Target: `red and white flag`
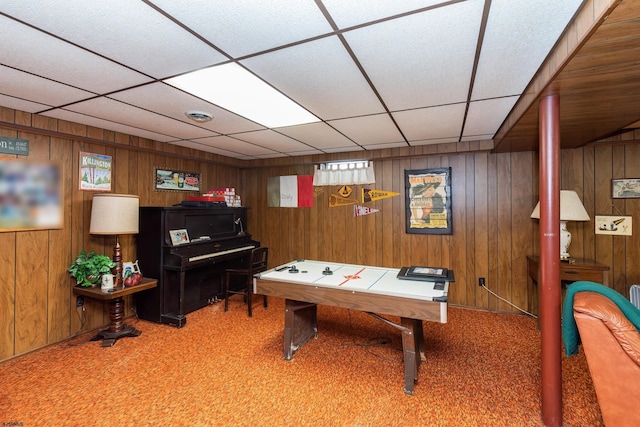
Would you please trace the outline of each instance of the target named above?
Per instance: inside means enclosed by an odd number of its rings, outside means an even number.
[[[268,207],[313,207],[313,175],[309,175],[299,176],[294,175],[290,176],[268,177]]]

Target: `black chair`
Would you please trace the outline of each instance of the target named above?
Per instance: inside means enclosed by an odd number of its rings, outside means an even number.
[[[243,294],[248,307],[248,315],[252,318],[253,286],[253,275],[267,270],[268,258],[268,247],[259,247],[252,250],[246,267],[237,269],[226,269],[225,292],[225,304],[224,311],[228,312],[228,302],[229,294]],[[230,282],[233,276],[244,276],[244,284],[242,289],[238,290],[230,290]],[[267,309],[267,296],[263,294],[263,305]]]

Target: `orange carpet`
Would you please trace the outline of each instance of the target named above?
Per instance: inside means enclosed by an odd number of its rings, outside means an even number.
[[[318,306],[318,337],[296,352],[292,361],[283,360],[284,303],[271,297],[266,311],[256,297],[253,318],[248,317],[240,295],[230,299],[230,311],[224,314],[222,302],[187,315],[187,323],[182,329],[129,318],[128,322],[144,332],[139,338],[120,338],[112,348],[102,348],[99,342],[88,342],[93,334],[86,334],[0,364],[0,425],[43,426],[419,426],[541,426],[540,375],[540,339],[535,318],[450,307],[448,324],[424,322],[427,362],[421,365],[414,396],[404,394],[401,333],[364,313],[325,306]],[[583,351],[578,356],[563,360],[563,421],[565,426],[601,426],[602,421]]]

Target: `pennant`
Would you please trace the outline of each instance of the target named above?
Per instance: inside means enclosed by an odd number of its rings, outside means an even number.
[[[267,185],[268,207],[312,207],[314,194],[313,185],[313,176],[309,175],[299,176],[294,175],[290,176],[269,177]]]
[[[346,199],[341,197],[337,195],[331,194],[329,200],[329,206],[332,207],[341,206],[345,206],[358,203],[358,201],[354,199]]]
[[[391,197],[399,195],[401,193],[396,192],[384,191],[372,189],[368,189],[362,188],[362,202],[364,203],[374,201]]]
[[[345,198],[347,198],[351,195],[352,191],[352,188],[349,186],[344,185],[346,186],[341,187],[338,192],[339,195]]]
[[[357,217],[367,215],[378,212],[380,211],[377,209],[361,206],[355,205],[354,208],[354,216]]]

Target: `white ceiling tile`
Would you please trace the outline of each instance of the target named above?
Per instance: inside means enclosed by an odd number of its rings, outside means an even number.
[[[434,144],[450,143],[459,141],[457,137],[450,137],[448,138],[438,138],[421,140],[411,141],[410,144],[412,146],[435,145]]]
[[[309,150],[311,147],[287,136],[272,130],[263,130],[259,131],[234,134],[233,137],[244,141],[263,146],[281,153],[286,153]]]
[[[492,0],[486,33],[485,34],[472,96],[472,100],[484,99],[493,97],[517,95],[521,94],[563,31],[567,23],[581,4],[583,0],[517,0]]]
[[[406,145],[403,137],[391,119],[387,114],[378,114],[376,115],[352,118],[329,121],[328,124],[335,128],[355,142],[361,145],[366,145],[401,142]]]
[[[0,16],[0,26],[4,34],[11,34],[11,42],[0,43],[0,56],[2,62],[13,67],[60,82],[100,94],[150,81],[148,77],[103,58],[29,27],[20,24],[13,20]]]
[[[154,3],[175,17],[231,56],[238,57],[262,51],[319,35],[329,33],[332,29],[312,0],[271,0],[267,2],[263,0],[192,0],[188,2],[178,2],[174,0],[153,0]]]
[[[381,19],[414,10],[442,3],[445,3],[441,0],[396,0],[392,1],[386,0],[367,0],[366,2],[358,1],[330,0],[322,0],[328,11],[338,27],[343,29],[349,27]]]
[[[98,1],[74,0],[50,0],[39,2],[38,7],[25,7],[25,2],[21,0],[4,0],[2,6],[4,12],[59,36],[80,46],[104,56],[109,57],[122,64],[157,78],[166,77],[227,60],[222,54],[141,1],[121,0]],[[105,20],[106,15],[111,19]]]
[[[92,93],[34,75],[11,68],[0,65],[0,92],[10,96],[47,105],[44,109],[54,106],[63,105],[94,96]]]
[[[304,106],[312,113],[325,120],[341,117],[347,117],[384,112],[384,108],[338,38],[334,36],[249,58],[241,63],[295,101]]]
[[[465,108],[465,104],[455,104],[446,106],[426,108],[393,113],[395,119],[406,138],[410,142],[422,140],[429,140],[443,138],[458,138],[461,133]]]
[[[484,135],[464,136],[459,140],[462,141],[467,142],[470,141],[479,141],[490,140],[493,138],[493,134],[484,134]]]
[[[193,141],[179,141],[175,142],[170,142],[170,144],[212,153],[233,158],[237,158],[250,159],[254,157],[249,156],[245,156],[244,154],[233,151],[230,151],[206,144]]]
[[[241,153],[252,156],[266,155],[275,153],[274,151],[267,148],[226,136],[218,136],[214,137],[203,138],[193,141],[232,152]]]
[[[468,110],[463,133],[463,136],[470,136],[494,133],[502,123],[517,101],[518,96],[494,99],[483,101],[479,101],[471,102]]]
[[[385,149],[396,148],[407,147],[409,144],[405,142],[397,142],[395,143],[390,143],[374,144],[368,145],[370,144],[363,144],[363,148],[367,150]]]
[[[262,126],[201,99],[161,82],[133,88],[112,94],[108,97],[142,108],[162,114],[168,117],[220,133],[226,134],[264,129]],[[184,113],[190,110],[202,111],[213,115],[214,119],[210,122],[196,123],[186,117]]]
[[[381,95],[383,100],[391,111],[461,102],[465,101],[467,97],[483,6],[483,0],[470,0],[446,7],[436,9],[352,31],[348,31],[344,35]]]
[[[322,150],[328,153],[332,153],[349,152],[360,151],[364,151],[364,149],[360,147],[355,146],[357,147],[343,146],[345,147],[339,147],[329,148]]]
[[[330,148],[341,147],[353,147],[354,150],[358,146],[341,134],[324,123],[314,123],[303,125],[279,128],[278,131],[293,138],[324,151]]]
[[[176,120],[170,119],[155,113],[122,103],[118,101],[107,98],[97,98],[68,106],[66,109],[86,115],[105,118],[110,121],[126,125],[140,127],[143,129],[156,131],[163,134],[172,136],[176,139],[187,139],[203,137],[211,135],[211,131]]]
[[[30,113],[35,113],[43,110],[49,107],[46,105],[28,101],[15,97],[0,94],[0,106],[13,109],[19,110]]]
[[[125,125],[100,118],[85,115],[71,111],[60,109],[56,109],[42,113],[45,116],[68,121],[113,131],[149,139],[161,142],[167,142],[175,139],[173,137],[135,127]]]

